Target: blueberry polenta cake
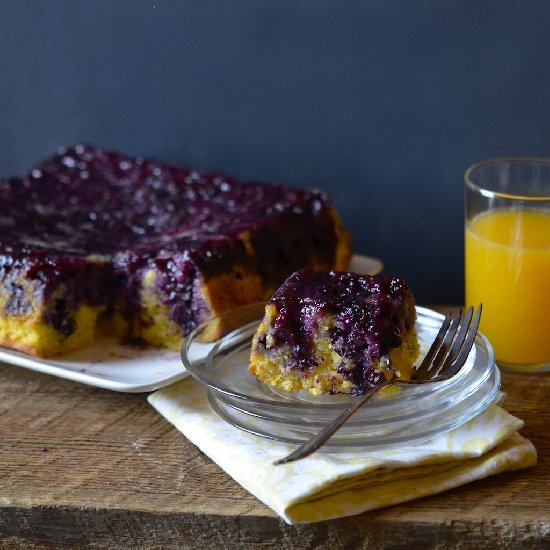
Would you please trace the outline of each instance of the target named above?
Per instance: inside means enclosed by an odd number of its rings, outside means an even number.
[[[324,192],[312,190],[298,190],[278,184],[241,182],[223,175],[189,170],[175,165],[126,156],[85,145],[67,148],[33,168],[24,178],[0,179],[0,345],[44,357],[52,356],[91,345],[101,330],[119,338],[178,350],[183,337],[206,318],[243,304],[267,299],[289,274],[305,265],[315,269],[346,268],[350,254],[348,236]]]
[[[265,383],[287,390],[308,390],[314,394],[329,393],[362,394],[370,388],[395,377],[409,379],[413,373],[413,363],[417,358],[419,349],[415,326],[416,313],[413,296],[406,283],[400,278],[380,275],[369,276],[346,272],[323,272],[304,269],[293,274],[275,293],[266,306],[265,315],[253,339],[249,370]]]

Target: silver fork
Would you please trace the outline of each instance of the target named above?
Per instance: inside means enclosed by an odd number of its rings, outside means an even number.
[[[479,326],[482,308],[480,303],[473,318],[473,307],[469,308],[463,318],[461,309],[452,315],[446,315],[435,339],[421,364],[417,369],[414,380],[390,380],[372,389],[360,397],[347,409],[338,416],[315,436],[289,455],[275,462],[274,465],[289,463],[306,457],[316,451],[359,409],[383,388],[393,385],[411,385],[438,382],[449,379],[458,374],[465,362],[472,348]]]

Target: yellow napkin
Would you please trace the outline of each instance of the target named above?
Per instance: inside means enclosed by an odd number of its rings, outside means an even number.
[[[527,467],[536,464],[536,451],[530,442],[517,433],[524,423],[497,405],[492,405],[477,417],[458,428],[417,445],[379,452],[364,451],[349,453],[318,453],[295,463],[273,466],[273,462],[291,452],[292,446],[251,435],[226,423],[211,409],[204,387],[189,378],[149,395],[149,402],[183,434],[245,488],[270,507],[288,523],[308,523],[352,515],[438,493],[499,472]]]

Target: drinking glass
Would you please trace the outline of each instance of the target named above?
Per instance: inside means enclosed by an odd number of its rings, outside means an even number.
[[[465,202],[465,277],[467,305],[484,304],[480,330],[493,345],[497,363],[508,370],[535,372],[550,370],[550,159],[530,158],[504,158],[481,162],[470,167],[465,174],[466,193]]]

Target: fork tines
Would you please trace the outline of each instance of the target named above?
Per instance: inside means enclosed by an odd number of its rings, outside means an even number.
[[[465,362],[473,345],[479,326],[482,308],[480,303],[474,317],[472,306],[468,309],[463,317],[461,309],[451,315],[446,316],[436,337],[421,365],[417,370],[416,379],[431,379],[437,376],[448,376],[456,374]]]

